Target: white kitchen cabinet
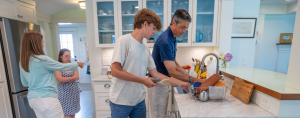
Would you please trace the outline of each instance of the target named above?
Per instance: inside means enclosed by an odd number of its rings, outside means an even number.
[[[117,10],[118,16],[119,32],[119,36],[126,35],[124,34],[132,33],[134,28],[133,26],[135,14],[142,8],[142,0],[118,0],[118,12]]]
[[[156,13],[161,19],[162,23],[162,30],[158,32],[153,36],[149,39],[144,39],[143,42],[149,47],[153,47],[156,40],[159,35],[169,27],[172,18],[174,14],[177,9],[184,9],[188,11],[192,18],[192,22],[190,23],[189,27],[184,34],[180,37],[176,37],[177,41],[177,47],[205,46],[217,46],[217,42],[219,10],[219,0],[94,0],[94,20],[95,24],[96,46],[104,48],[113,48],[115,43],[120,36],[133,32],[133,27],[134,17],[136,13],[139,9],[144,8],[150,9]],[[112,14],[108,14],[109,11],[112,11]],[[102,10],[100,14],[100,10]],[[104,12],[104,16],[102,12]]]
[[[103,75],[91,80],[92,81],[92,85],[94,100],[94,112],[96,116],[96,118],[110,118],[111,113],[109,99],[109,92],[111,85],[111,79],[109,79],[108,80],[107,75]],[[146,114],[148,118],[149,103],[148,96],[147,88],[146,90],[146,97],[145,102],[147,111]]]
[[[95,31],[95,41],[96,47],[101,47],[105,48],[110,47],[114,47],[117,37],[119,37],[120,36],[118,30],[118,7],[117,9],[118,0],[93,0],[93,4]]]
[[[8,18],[17,20],[25,22],[35,23],[37,22],[36,18],[35,1],[31,0],[20,1],[18,0],[0,0],[0,17]]]
[[[111,118],[111,111],[110,110],[108,111],[97,111],[96,114],[96,118]]]
[[[20,21],[26,22],[35,23],[37,22],[36,17],[36,13],[35,6],[27,4],[28,3],[18,2],[18,12],[20,17]]]
[[[9,95],[6,83],[5,81],[0,81],[0,110],[1,118],[12,118],[11,106],[10,105]],[[0,75],[0,76],[4,76],[2,75]]]
[[[110,110],[110,108],[109,101],[110,103],[109,98],[109,94],[107,93],[96,93],[94,94],[95,96],[95,102],[96,110]]]
[[[218,0],[193,0],[193,6],[192,21],[194,23],[192,29],[192,46],[216,46],[217,44],[218,18],[219,4]]]
[[[170,25],[172,18],[174,14],[177,9],[183,9],[187,11],[188,11],[192,18],[193,10],[193,0],[170,0],[168,4],[168,20]],[[180,37],[176,37],[177,42],[177,46],[180,47],[189,47],[191,46],[192,34],[193,20],[192,21],[190,24],[188,29],[186,29],[186,32]]]
[[[18,11],[17,6],[18,5],[16,0],[0,0],[0,17],[3,17],[13,19],[19,19],[18,15]]]
[[[162,27],[160,32],[156,32],[156,35],[153,36],[149,39],[144,39],[143,42],[144,43],[149,47],[153,47],[156,40],[161,33],[167,29],[169,25],[169,21],[167,19],[168,15],[167,17],[167,8],[168,0],[143,0],[143,8],[146,8],[152,10],[154,12],[160,17],[161,21]]]

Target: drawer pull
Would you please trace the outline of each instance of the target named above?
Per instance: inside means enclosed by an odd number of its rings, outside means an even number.
[[[111,86],[109,84],[105,84],[104,86],[105,88],[109,88]]]
[[[109,99],[106,99],[105,102],[108,103],[109,103]]]

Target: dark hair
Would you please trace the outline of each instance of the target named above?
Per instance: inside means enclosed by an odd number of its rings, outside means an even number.
[[[170,24],[171,26],[174,19],[177,24],[182,22],[182,20],[184,20],[188,22],[191,22],[192,18],[191,20],[191,17],[187,11],[183,9],[177,9],[172,18],[172,19]]]
[[[64,52],[68,51],[69,52],[71,51],[68,49],[64,49],[66,48],[62,49],[59,51],[59,55],[58,60],[59,62],[63,63],[61,56],[63,56]]]
[[[146,20],[148,24],[149,26],[152,22],[153,24],[156,28],[157,31],[160,31],[162,27],[161,20],[159,16],[154,12],[149,9],[146,9],[144,8],[140,10],[136,13],[134,20],[134,29],[137,29],[135,28],[139,29],[141,28],[141,24],[143,24]]]

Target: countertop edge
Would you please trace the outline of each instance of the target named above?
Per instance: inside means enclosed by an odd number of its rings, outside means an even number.
[[[275,98],[279,100],[300,100],[300,94],[291,94],[287,93],[287,94],[280,93],[275,91],[259,85],[248,81],[243,79],[243,78],[240,79],[242,79],[247,83],[252,84],[254,85],[254,89],[258,90],[259,91]],[[235,80],[235,79],[237,76],[232,75],[223,71],[221,71],[223,75],[233,80]],[[237,77],[239,78],[241,77]]]

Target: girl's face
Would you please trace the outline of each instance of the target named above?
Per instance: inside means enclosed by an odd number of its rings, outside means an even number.
[[[60,58],[61,58],[63,63],[70,63],[71,55],[72,54],[68,51],[65,51],[62,57],[61,55]]]

